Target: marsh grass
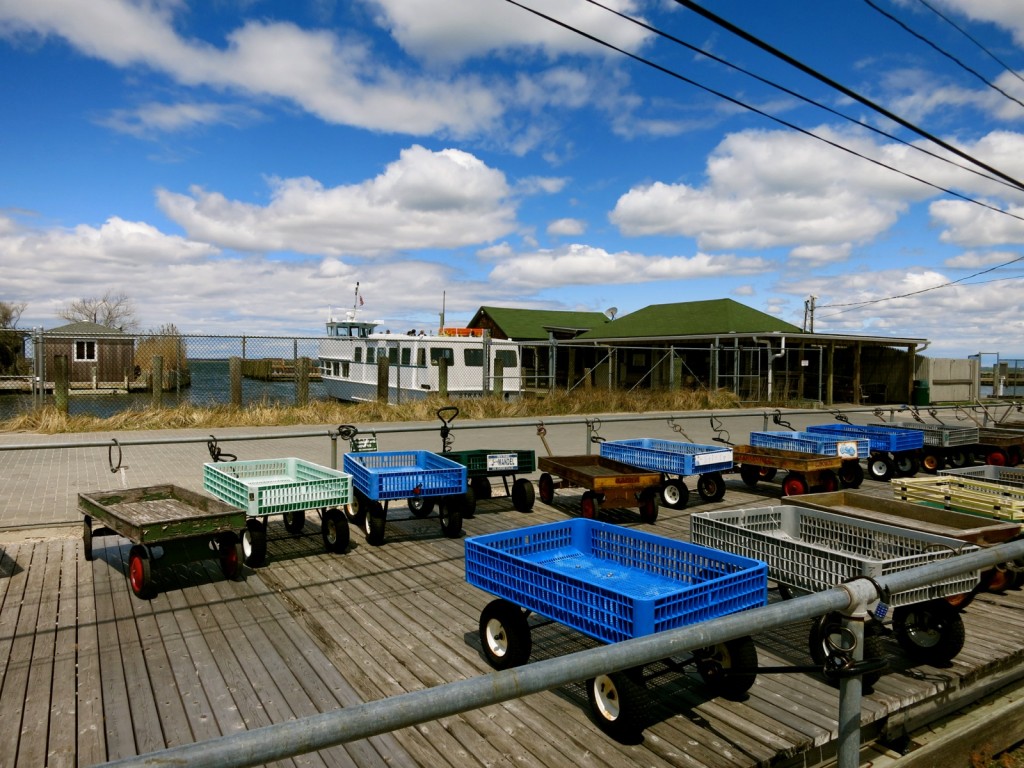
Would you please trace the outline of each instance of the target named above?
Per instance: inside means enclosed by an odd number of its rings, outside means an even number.
[[[65,415],[53,406],[47,406],[5,421],[0,421],[0,432],[30,432],[48,434],[100,431],[178,429],[203,429],[248,426],[330,425],[435,420],[439,408],[455,405],[459,410],[459,418],[484,419],[618,413],[667,412],[736,408],[740,404],[733,392],[698,390],[626,392],[601,390],[587,390],[571,393],[555,393],[542,398],[523,398],[508,401],[494,397],[447,399],[432,397],[421,401],[392,405],[375,402],[348,404],[316,400],[303,407],[257,403],[242,407],[222,406],[203,407],[185,404],[170,408],[123,411],[109,418]]]

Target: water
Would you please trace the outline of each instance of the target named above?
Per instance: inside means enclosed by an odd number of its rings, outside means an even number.
[[[163,393],[162,403],[166,408],[187,402],[200,407],[230,403],[229,365],[227,360],[201,360],[189,362],[192,378],[191,386],[178,393],[173,391]],[[130,409],[142,410],[148,408],[153,400],[150,392],[127,394],[74,394],[69,397],[69,415],[88,415],[105,418]],[[295,404],[296,387],[294,382],[265,382],[242,378],[242,404],[259,403],[282,405]],[[0,395],[0,421],[31,411],[33,407],[33,397],[28,394]],[[309,399],[327,399],[322,382],[312,380],[309,384]],[[47,402],[53,402],[52,396],[47,396]]]

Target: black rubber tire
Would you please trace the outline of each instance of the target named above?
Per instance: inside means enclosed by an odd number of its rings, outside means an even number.
[[[296,511],[283,514],[284,527],[289,534],[298,534],[303,531],[305,524],[305,515],[304,511]]]
[[[152,599],[157,593],[152,583],[151,562],[148,551],[145,546],[136,544],[132,546],[129,553],[128,570],[129,584],[136,597],[145,600]]]
[[[783,481],[782,486],[783,496],[793,496],[807,494],[809,487],[806,479],[802,474],[794,472],[789,472]]]
[[[946,455],[946,461],[949,466],[953,468],[962,468],[971,464],[971,456],[967,451],[960,448],[950,448]]]
[[[751,637],[743,636],[712,647],[695,650],[694,655],[697,661],[697,668],[705,684],[716,695],[729,699],[741,699],[755,682],[758,659],[756,647]],[[739,673],[725,673],[734,669],[744,669],[752,671]]]
[[[596,519],[600,505],[598,496],[593,491],[587,491],[583,493],[580,503],[580,508],[581,516],[587,519]]]
[[[243,559],[246,565],[252,568],[257,568],[262,566],[266,563],[267,545],[266,529],[263,520],[256,518],[247,519],[246,527],[242,534]]]
[[[477,500],[486,500],[492,498],[492,488],[490,480],[485,476],[478,476],[470,479],[469,486],[473,491]]]
[[[539,478],[538,483],[538,491],[540,500],[546,504],[551,504],[554,497],[554,482],[552,476],[548,473],[542,473]]]
[[[657,488],[648,488],[641,491],[638,501],[639,511],[641,522],[648,524],[653,524],[657,522],[659,511],[659,498],[660,494]]]
[[[615,740],[628,744],[638,742],[649,719],[651,700],[643,679],[642,669],[630,669],[586,680],[588,700],[594,721],[602,731]]]
[[[840,487],[840,480],[838,474],[833,470],[823,470],[818,473],[817,480],[818,487],[822,492],[831,493],[838,491]]]
[[[535,493],[533,484],[528,480],[524,478],[519,478],[514,481],[511,489],[511,498],[513,506],[516,510],[525,513],[532,511],[535,499]]]
[[[917,474],[921,468],[921,463],[919,458],[912,454],[905,453],[895,456],[896,470],[897,477],[911,477]]]
[[[940,666],[948,664],[963,648],[965,641],[965,629],[960,611],[942,598],[896,608],[893,617],[893,629],[896,639],[912,660]]]
[[[740,467],[740,476],[742,481],[750,488],[755,488],[760,480],[762,479],[761,468],[757,466],[743,463]]]
[[[467,487],[465,493],[460,495],[461,501],[460,509],[462,519],[471,519],[475,517],[477,502],[477,497],[475,492],[472,487]],[[444,512],[443,508],[445,501],[443,498],[441,502],[438,506],[438,514],[443,516]]]
[[[360,491],[353,489],[350,504],[346,507],[345,513],[349,523],[357,527],[362,528],[364,524],[365,516],[365,510],[368,499]]]
[[[697,482],[697,491],[703,500],[709,502],[716,502],[721,500],[724,496],[726,489],[724,479],[719,472],[712,472],[699,475]]]
[[[379,546],[384,543],[386,524],[386,513],[380,502],[367,499],[365,505],[365,515],[363,529],[367,543],[373,546]]]
[[[424,518],[430,515],[434,507],[434,499],[429,497],[414,496],[407,499],[407,507],[414,516],[418,518]]]
[[[660,489],[661,503],[667,507],[673,509],[683,509],[687,506],[689,494],[689,490],[685,484],[681,479],[670,479],[664,481]]]
[[[777,469],[773,467],[759,467],[759,477],[761,481],[768,482],[772,481],[776,477]]]
[[[240,574],[243,557],[241,549],[241,543],[234,532],[223,532],[216,537],[216,547],[220,568],[226,579],[235,580]]]
[[[935,474],[945,466],[945,459],[943,454],[939,451],[926,449],[923,453],[921,459],[921,467],[926,473]]]
[[[85,560],[90,562],[93,558],[93,547],[92,520],[89,515],[85,515],[83,525],[83,551]]]
[[[348,523],[341,511],[337,508],[329,508],[322,511],[321,533],[325,551],[329,553],[341,554],[347,551],[350,541],[350,532]]]
[[[838,472],[838,476],[841,487],[854,489],[858,488],[862,485],[865,475],[864,470],[859,461],[850,460],[842,462]]]
[[[868,460],[868,476],[873,480],[881,482],[887,482],[896,474],[896,463],[885,454],[879,453],[872,453]]]
[[[808,641],[810,654],[814,663],[824,669],[830,656],[835,653],[828,643],[829,635],[834,636],[834,644],[843,648],[842,638],[838,635],[843,619],[841,613],[833,612],[813,619]],[[887,656],[881,628],[876,622],[870,621],[865,624],[864,639],[865,645],[863,655],[864,660],[883,658]],[[883,671],[879,670],[861,675],[863,687],[871,687],[881,678]]]
[[[522,665],[528,661],[532,648],[532,639],[526,613],[518,606],[504,599],[496,599],[487,604],[481,613],[478,632],[485,658],[493,668],[501,670]]]
[[[442,533],[448,538],[458,538],[462,532],[462,524],[465,506],[469,503],[469,497],[472,492],[467,490],[467,493],[447,496],[443,498],[438,506],[439,517]]]

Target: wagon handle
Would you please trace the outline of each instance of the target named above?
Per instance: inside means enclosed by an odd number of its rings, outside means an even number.
[[[782,415],[780,410],[776,409],[772,414],[772,419],[775,424],[781,426],[785,427],[792,431],[796,431],[793,426],[789,422],[782,419]]]
[[[346,441],[351,441],[359,432],[358,428],[353,425],[343,424],[345,425],[339,425],[337,429],[337,437]]]
[[[843,422],[849,424],[850,422],[849,417],[837,409],[832,411],[832,414],[837,421]],[[875,414],[879,415],[881,409],[876,409]]]
[[[221,450],[215,437],[212,434],[207,442],[207,447],[212,460],[215,462],[230,461],[237,461],[237,455],[226,453]]]
[[[693,442],[684,430],[684,428],[675,421],[675,417],[669,417],[667,422],[671,429],[685,438],[687,442]]]
[[[928,411],[929,415],[939,423],[944,425],[944,422],[939,418],[937,409],[933,408],[929,408]]]
[[[455,406],[448,406],[437,409],[436,413],[437,417],[443,422],[440,431],[442,442],[442,452],[447,452],[452,450],[452,441],[450,438],[451,429],[450,425],[459,414],[459,409]]]
[[[112,445],[108,446],[108,462],[111,473],[117,473],[122,464],[122,449],[116,438],[112,438]],[[117,457],[118,455],[116,467],[113,461],[113,455],[112,451],[115,446],[118,452]]]
[[[712,414],[709,418],[711,428],[715,433],[713,441],[722,443],[728,445],[734,445],[731,441],[729,432],[723,428],[721,419]]]
[[[536,430],[538,436],[543,444],[548,456],[552,455],[550,447],[546,439],[547,431],[543,421],[539,421]]]

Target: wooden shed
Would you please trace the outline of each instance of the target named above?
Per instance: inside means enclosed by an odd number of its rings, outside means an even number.
[[[127,334],[120,330],[89,322],[76,322],[48,330],[43,333],[44,354],[47,367],[47,379],[52,380],[52,373],[55,369],[54,360],[58,355],[66,355],[68,360],[70,384],[72,388],[94,387],[103,388],[124,386],[126,381],[136,378],[135,363],[135,337]]]

